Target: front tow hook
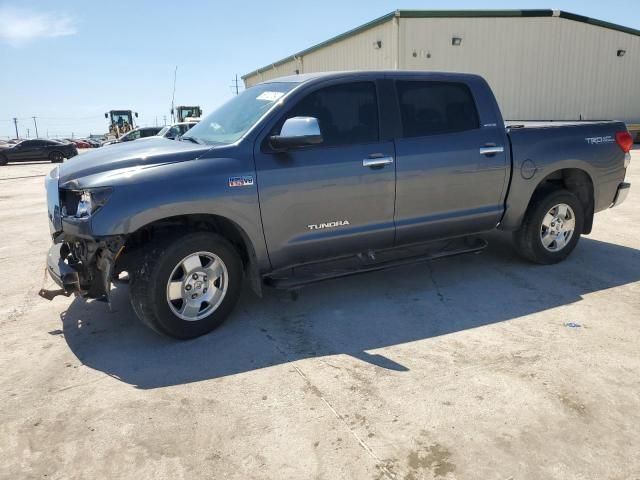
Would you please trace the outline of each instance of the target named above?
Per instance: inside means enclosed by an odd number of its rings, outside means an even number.
[[[39,290],[38,295],[43,298],[50,301],[54,299],[57,296],[63,296],[70,297],[71,293],[62,288],[53,290],[43,288]]]

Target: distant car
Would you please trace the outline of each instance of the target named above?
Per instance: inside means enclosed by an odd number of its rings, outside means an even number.
[[[69,142],[73,144],[78,148],[82,148],[84,149],[91,148],[90,144],[84,140],[80,139],[65,139]]]
[[[78,154],[76,146],[71,143],[63,143],[54,140],[38,139],[22,140],[15,144],[9,144],[0,149],[0,166],[5,165],[9,162],[48,160],[54,163],[61,163],[66,158],[70,158]]]
[[[103,143],[103,145],[108,145],[117,143],[121,143],[136,140],[142,138],[151,137],[156,135],[160,131],[162,127],[139,127],[129,132],[122,136],[118,139],[109,141]]]
[[[89,144],[90,148],[96,148],[101,146],[101,142],[98,142],[97,140],[89,138],[86,138],[81,140]]]
[[[181,136],[198,123],[194,121],[192,122],[184,122],[176,123],[172,125],[168,125],[164,127],[155,135],[169,139],[175,139],[180,136]]]

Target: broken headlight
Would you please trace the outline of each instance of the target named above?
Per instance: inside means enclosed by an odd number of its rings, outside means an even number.
[[[107,202],[112,192],[111,188],[106,187],[102,188],[93,188],[81,190],[71,190],[61,191],[62,208],[63,216],[72,216],[78,218],[87,218],[92,215]]]

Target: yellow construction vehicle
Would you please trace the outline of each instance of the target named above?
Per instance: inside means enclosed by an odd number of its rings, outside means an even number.
[[[135,128],[134,114],[138,118],[138,113],[131,110],[111,110],[105,114],[105,118],[109,120],[109,129],[108,136],[116,139]]]

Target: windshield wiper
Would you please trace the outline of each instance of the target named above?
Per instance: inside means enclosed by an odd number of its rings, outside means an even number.
[[[187,136],[183,136],[179,138],[181,141],[186,140],[192,141],[192,142],[200,145],[201,143],[193,137]]]

